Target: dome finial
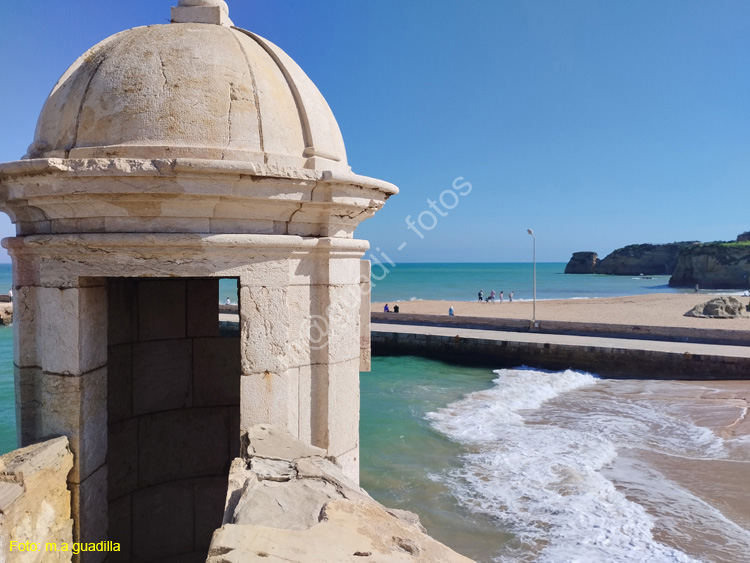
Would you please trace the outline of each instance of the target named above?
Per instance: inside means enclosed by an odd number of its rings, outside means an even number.
[[[203,23],[219,25],[230,27],[234,25],[229,16],[229,11],[227,3],[223,0],[179,0],[178,6],[172,8],[171,15],[171,19],[172,23]]]

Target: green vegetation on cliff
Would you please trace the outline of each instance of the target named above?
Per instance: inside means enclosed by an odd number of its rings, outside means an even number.
[[[750,283],[750,241],[719,241],[715,242],[698,244],[684,250],[680,253],[677,265],[668,285],[675,287],[691,287],[697,284],[702,288],[711,289],[747,289]]]

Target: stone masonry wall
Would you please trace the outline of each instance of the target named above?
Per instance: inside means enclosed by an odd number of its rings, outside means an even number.
[[[640,378],[647,372],[651,378],[698,380],[743,380],[750,371],[750,359],[741,357],[724,357],[643,350],[535,342],[525,342],[431,335],[372,331],[372,355],[418,355],[466,365],[483,365],[497,369],[524,365],[537,368],[554,370],[575,369],[587,371],[607,377]]]
[[[109,555],[111,561],[153,561],[171,557],[180,562],[204,561],[214,528],[221,525],[229,465],[239,452],[240,341],[238,332],[233,336],[220,335],[218,317],[218,279],[158,280],[112,279],[108,282],[109,310],[108,429],[109,434],[108,463],[109,539],[121,543],[121,553]]]

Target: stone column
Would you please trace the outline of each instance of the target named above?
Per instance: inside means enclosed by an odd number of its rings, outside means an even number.
[[[45,287],[39,279],[30,279],[14,267],[14,283],[19,312],[14,323],[17,415],[19,445],[24,446],[63,434],[68,438],[74,457],[73,469],[68,476],[68,486],[72,494],[72,510],[75,521],[74,540],[78,542],[96,542],[107,539],[107,497],[106,493],[107,411],[107,299],[105,281],[100,278],[82,278],[67,281],[62,287]],[[99,557],[93,554],[85,557],[86,561],[99,561]]]

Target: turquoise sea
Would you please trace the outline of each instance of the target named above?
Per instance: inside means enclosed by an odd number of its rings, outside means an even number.
[[[516,300],[531,300],[533,293],[533,265],[529,263],[513,263],[407,264],[387,265],[374,264],[372,268],[372,302],[403,301],[419,299],[429,300],[476,301],[478,291],[482,289],[486,298],[494,288],[497,294],[502,290],[506,298],[512,290]],[[537,299],[562,299],[621,296],[657,293],[691,292],[693,289],[675,289],[668,286],[669,276],[620,276],[563,274],[566,263],[538,263],[536,267]]]
[[[579,563],[701,562],[732,563],[746,559],[750,548],[750,435],[732,430],[748,416],[750,392],[747,383],[655,381],[656,374],[644,373],[641,381],[608,380],[577,371],[549,372],[524,368],[496,370],[452,365],[417,357],[374,357],[371,372],[361,374],[361,485],[382,503],[417,512],[429,533],[475,561]],[[475,301],[479,290],[513,292],[516,300],[532,299],[532,264],[400,264],[373,270],[372,301],[387,302],[421,299]],[[694,291],[668,287],[669,276],[564,275],[564,263],[537,264],[537,299],[577,299]]]

